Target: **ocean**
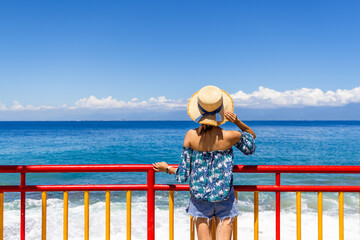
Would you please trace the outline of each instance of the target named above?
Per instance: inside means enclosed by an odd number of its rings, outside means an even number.
[[[179,160],[184,137],[187,130],[198,126],[195,122],[184,121],[79,121],[45,122],[0,122],[0,165],[63,164],[131,164],[136,163],[149,164],[159,161],[177,164]],[[258,165],[360,165],[360,121],[250,121],[246,122],[256,133],[256,153],[251,156],[245,156],[234,147],[235,164]],[[27,174],[27,184],[99,184],[146,183],[146,173],[48,173],[46,174]],[[326,185],[359,185],[360,177],[355,174],[282,174],[281,184]],[[275,239],[275,193],[259,193],[259,239]],[[5,193],[4,216],[4,239],[20,239],[20,193]],[[90,192],[90,239],[105,239],[105,192]],[[126,237],[126,199],[125,192],[111,192],[111,239],[122,239]],[[317,193],[302,193],[302,238],[308,240],[317,239]],[[26,239],[41,239],[41,193],[26,193]],[[323,193],[323,224],[324,239],[338,239],[338,193]],[[83,192],[69,192],[69,239],[83,239],[84,220]],[[289,240],[296,239],[296,226],[295,193],[281,193],[281,239]],[[47,239],[62,239],[62,192],[48,192],[48,200]],[[240,214],[238,218],[238,231],[239,239],[253,239],[253,192],[240,192],[238,203]],[[345,193],[345,239],[360,239],[359,193]],[[132,239],[146,239],[146,192],[132,192]],[[175,240],[189,239],[189,217],[185,211],[189,200],[189,192],[175,192]],[[156,192],[156,239],[168,239],[168,192]],[[252,174],[236,173],[233,180],[235,185],[275,184],[275,174]],[[19,174],[0,174],[0,185],[18,185],[20,181]],[[163,173],[156,173],[156,183],[176,184],[174,177]],[[227,122],[222,128],[236,130],[236,126]]]

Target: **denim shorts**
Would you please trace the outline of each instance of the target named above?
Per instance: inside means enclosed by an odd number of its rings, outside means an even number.
[[[229,194],[228,199],[223,201],[217,202],[211,202],[198,200],[191,196],[188,208],[187,207],[186,212],[195,218],[205,218],[210,219],[214,217],[218,217],[222,220],[229,217],[232,219],[239,214],[237,205],[237,201],[235,197],[234,189],[232,188]]]

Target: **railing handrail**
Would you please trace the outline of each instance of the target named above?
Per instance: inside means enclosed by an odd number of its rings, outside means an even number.
[[[0,165],[0,173],[51,173],[74,172],[146,172],[153,169],[152,164],[91,164],[87,165]],[[233,172],[236,173],[308,173],[341,173],[345,174],[352,173],[360,173],[360,166],[342,165],[234,165]],[[169,164],[173,167],[177,167],[177,164]]]
[[[148,187],[147,184],[93,184],[89,185],[25,185],[27,186],[12,185],[0,186],[0,192],[36,192],[47,191],[51,192],[64,191],[128,191],[126,190],[135,191],[147,191]],[[304,192],[360,192],[360,186],[356,185],[334,185],[336,186],[328,185],[279,185],[281,186],[273,185],[234,185],[234,190],[240,192],[252,192],[256,191],[261,192],[295,192],[299,191]],[[156,191],[189,191],[189,184],[155,184],[153,188]]]

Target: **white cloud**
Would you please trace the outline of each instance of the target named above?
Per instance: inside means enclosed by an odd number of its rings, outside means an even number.
[[[4,104],[0,102],[0,111],[3,111],[7,109],[5,104]]]
[[[360,103],[360,86],[349,90],[345,89],[339,89],[335,91],[327,91],[325,92],[320,89],[303,88],[294,90],[280,91],[260,86],[258,90],[248,94],[241,90],[231,95],[234,101],[234,105],[238,107],[255,108],[268,108],[291,107],[316,106],[340,106],[352,103]],[[71,106],[64,105],[58,106],[40,105],[42,106],[26,105],[22,105],[19,101],[14,101],[12,105],[8,107],[4,104],[0,102],[0,111],[29,111],[52,110],[61,109],[65,110],[88,109],[94,110],[105,109],[153,109],[165,110],[178,109],[186,109],[187,104],[187,100],[181,99],[169,99],[164,96],[156,97],[152,97],[147,100],[141,100],[135,96],[129,101],[117,100],[111,96],[101,99],[94,96],[80,99]]]
[[[234,105],[237,106],[251,108],[266,108],[289,107],[318,106],[340,106],[352,103],[360,103],[360,87],[357,87],[350,90],[345,90],[339,89],[335,91],[327,91],[325,92],[320,89],[303,88],[294,90],[278,91],[260,86],[258,90],[246,95],[242,90],[230,95],[234,101]]]
[[[138,98],[134,98],[126,102],[121,100],[119,101],[110,96],[106,98],[99,99],[94,96],[90,96],[89,98],[84,98],[79,100],[72,106],[68,109],[106,109],[129,108],[139,108],[150,109],[162,107],[161,108],[171,109],[180,107],[181,108],[186,106],[186,103],[182,100],[174,100],[168,99],[164,96],[156,98],[152,97],[147,101],[144,100],[139,102]]]
[[[94,96],[90,96],[89,98],[83,98],[77,101],[76,101],[74,105],[69,108],[72,109],[77,109],[81,108],[94,109],[100,109],[117,108],[121,108],[125,106],[126,106],[126,102],[122,101],[118,101],[110,96],[106,98],[100,99],[99,99]]]
[[[164,96],[161,96],[157,98],[152,97],[150,98],[148,103],[151,105],[155,106],[159,106],[172,109],[173,108],[185,108],[187,105],[187,101],[181,99],[177,100],[168,99]]]
[[[26,110],[33,111],[44,110],[48,110],[62,108],[66,108],[66,105],[64,105],[60,107],[45,105],[36,106],[32,105],[23,105],[18,102],[19,101],[15,101],[17,100],[13,101],[13,105],[8,108],[3,104],[1,105],[0,103],[0,110],[20,111]]]

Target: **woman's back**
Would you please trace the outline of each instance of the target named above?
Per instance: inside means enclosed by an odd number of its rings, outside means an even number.
[[[185,137],[184,142],[184,147],[190,147],[196,151],[206,151],[227,150],[231,148],[241,137],[241,133],[237,131],[227,131],[219,127],[212,127],[204,132],[203,129],[205,127],[209,127],[204,125],[196,129],[189,130]]]
[[[196,129],[189,130],[185,137],[183,151],[181,156],[181,160],[175,174],[178,182],[186,182],[190,176],[190,187],[191,195],[195,198],[202,201],[216,202],[226,200],[231,190],[232,186],[233,152],[233,145],[245,154],[251,154],[255,149],[253,138],[249,133],[242,133],[238,131],[226,131],[219,127],[212,127],[207,125],[203,125]],[[249,142],[246,138],[249,138]]]

